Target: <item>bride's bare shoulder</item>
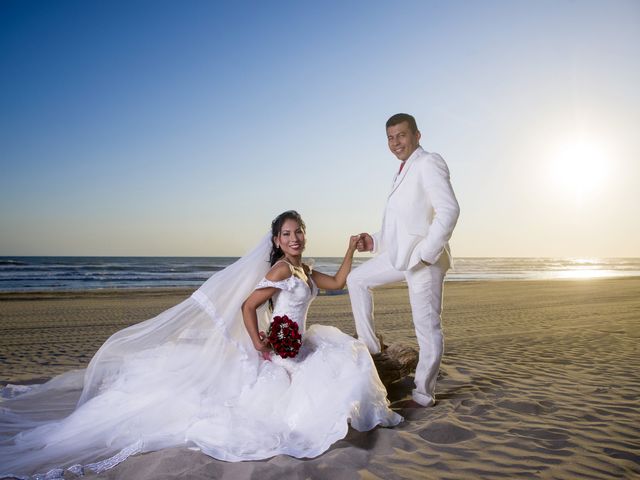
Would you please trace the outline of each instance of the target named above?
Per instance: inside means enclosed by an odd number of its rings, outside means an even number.
[[[272,267],[266,275],[265,278],[270,281],[280,281],[284,280],[288,278],[292,275],[291,269],[287,263],[283,262],[278,262]]]

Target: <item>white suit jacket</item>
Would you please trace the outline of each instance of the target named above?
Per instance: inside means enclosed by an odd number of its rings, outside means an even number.
[[[406,161],[401,173],[397,175],[387,201],[381,230],[373,235],[374,243],[374,253],[387,252],[394,268],[403,271],[412,269],[423,260],[431,264],[435,264],[444,252],[448,257],[449,265],[453,264],[448,240],[451,236],[459,215],[459,206],[450,182],[448,166],[439,154],[426,152],[419,146]]]

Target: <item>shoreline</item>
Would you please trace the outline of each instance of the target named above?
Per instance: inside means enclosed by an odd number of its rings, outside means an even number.
[[[134,296],[160,296],[166,294],[172,295],[179,294],[189,295],[198,288],[180,287],[135,287],[133,288],[114,288],[53,290],[13,291],[0,291],[0,301],[50,299],[67,299],[91,297]]]
[[[182,294],[189,295],[200,287],[202,283],[193,287],[177,286],[125,287],[111,287],[57,290],[53,289],[33,290],[0,291],[0,302],[14,300],[29,300],[43,298],[68,298],[92,296],[143,295],[155,296],[163,294]],[[631,274],[629,275],[621,275],[594,277],[517,278],[450,279],[445,278],[445,285],[461,284],[508,283],[516,282],[521,283],[530,282],[534,284],[549,282],[587,282],[640,280],[640,275]],[[320,295],[335,295],[347,293],[347,288],[329,294],[327,290],[320,290]],[[382,289],[399,286],[404,286],[406,282],[396,282],[376,289]]]

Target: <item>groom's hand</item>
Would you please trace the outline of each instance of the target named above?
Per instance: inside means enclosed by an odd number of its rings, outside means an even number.
[[[358,252],[372,252],[374,245],[373,238],[367,233],[361,233],[360,238],[357,243],[356,247],[357,247]]]

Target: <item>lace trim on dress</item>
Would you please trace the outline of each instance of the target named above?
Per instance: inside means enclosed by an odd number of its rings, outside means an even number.
[[[38,474],[33,476],[33,480],[54,480],[63,479],[64,472],[63,469],[53,469],[51,470],[45,474]]]
[[[217,318],[217,313],[215,307],[211,301],[208,296],[201,291],[197,290],[191,294],[191,298],[196,301],[205,312],[213,319]]]
[[[25,480],[29,480],[29,477],[23,476],[16,474],[8,473],[4,473],[0,472],[0,478],[4,479],[6,477],[12,479]]]
[[[115,455],[105,460],[86,465],[86,468],[96,473],[100,473],[112,468],[125,460],[129,457],[142,451],[142,441],[139,441],[123,449]]]
[[[77,464],[68,468],[67,471],[71,472],[77,476],[83,476],[84,474],[84,468],[81,464]]]
[[[31,476],[23,476],[0,473],[0,478],[15,478],[21,480],[64,480],[65,472],[69,472],[76,476],[83,477],[87,470],[94,473],[101,473],[114,467],[121,463],[131,456],[143,452],[143,444],[140,440],[135,443],[123,449],[115,455],[104,460],[83,466],[79,464],[74,465],[66,469],[60,468],[55,468],[50,470],[44,474],[35,474]]]
[[[37,386],[33,385],[21,385],[7,384],[3,387],[0,387],[0,398],[5,399],[10,399],[18,396],[27,393],[32,390]],[[3,411],[0,407],[0,412]]]
[[[215,319],[218,318],[215,307],[207,295],[197,289],[190,297],[198,304],[200,308],[204,310],[213,322],[213,325],[216,331],[226,340],[238,348],[242,354],[244,359],[248,358],[245,348],[237,341],[230,336],[224,327],[215,322]]]
[[[277,261],[274,265],[280,263],[284,263],[289,266],[291,272],[291,276],[281,281],[269,281],[266,277],[261,280],[255,288],[256,289],[271,287],[277,288],[281,290],[293,291],[294,287],[294,277],[299,279],[307,285],[312,292],[315,286],[311,276],[313,271],[313,264],[305,265],[308,269],[306,272],[303,267],[297,267],[284,259],[282,259]],[[295,272],[300,272],[306,278],[303,278]]]
[[[281,290],[292,291],[294,288],[294,278],[297,278],[293,275],[284,280],[278,281],[271,281],[265,278],[260,281],[255,288],[256,289],[271,287],[277,288]]]

